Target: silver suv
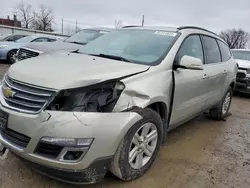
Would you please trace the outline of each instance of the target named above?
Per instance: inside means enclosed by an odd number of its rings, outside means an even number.
[[[226,43],[215,34],[202,28],[192,27],[165,28],[161,27],[132,27],[111,32],[95,40],[73,53],[59,52],[25,60],[10,67],[2,82],[0,98],[1,117],[0,125],[1,129],[0,140],[5,147],[39,172],[62,181],[73,183],[94,183],[102,180],[108,170],[124,181],[131,181],[145,174],[155,160],[161,145],[165,142],[168,131],[208,110],[214,120],[221,120],[226,118],[231,103],[232,93],[236,80],[237,66]]]
[[[231,50],[234,57],[237,62],[238,66],[237,80],[235,90],[241,92],[241,93],[250,94],[250,50],[248,49],[235,49]]]

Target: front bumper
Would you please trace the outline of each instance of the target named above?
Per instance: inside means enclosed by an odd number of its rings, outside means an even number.
[[[235,90],[240,92],[243,93],[250,94],[250,77],[246,77],[244,78],[237,78],[236,83],[236,85]]]
[[[90,184],[97,183],[101,181],[102,181],[105,176],[110,163],[113,157],[112,156],[103,158],[96,159],[89,167],[83,170],[75,170],[61,169],[53,168],[35,163],[32,162],[18,156],[17,157],[19,158],[28,166],[35,170],[36,171],[41,174],[49,177],[66,183],[75,184]]]
[[[30,139],[26,147],[21,147],[17,145],[10,140],[3,136],[3,131],[0,135],[0,142],[13,153],[26,160],[32,162],[37,169],[39,165],[40,171],[45,171],[45,175],[49,172],[53,172],[52,177],[58,174],[59,176],[55,179],[62,179],[59,171],[66,172],[66,177],[68,172],[77,172],[81,173],[89,169],[94,162],[99,159],[114,155],[120,142],[128,130],[138,121],[142,118],[140,115],[134,112],[108,113],[94,113],[72,112],[48,111],[43,111],[39,114],[28,114],[22,113],[6,108],[6,103],[4,106],[0,105],[0,109],[5,112],[9,113],[8,123],[7,128],[30,138]],[[94,138],[94,141],[86,154],[82,160],[78,162],[72,163],[44,157],[34,152],[39,143],[41,138],[45,136],[69,138]],[[103,165],[101,169],[107,171],[107,165]],[[4,104],[4,100],[0,94],[0,100],[2,104]],[[55,170],[47,170],[49,169],[57,169]]]

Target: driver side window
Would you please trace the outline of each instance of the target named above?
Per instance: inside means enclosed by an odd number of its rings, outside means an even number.
[[[202,62],[204,62],[203,51],[201,41],[199,36],[197,35],[192,35],[185,39],[185,40],[182,45],[177,54],[176,61],[176,63],[180,63],[182,57],[186,55],[201,59]]]

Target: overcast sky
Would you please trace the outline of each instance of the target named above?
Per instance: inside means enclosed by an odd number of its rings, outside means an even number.
[[[229,28],[242,28],[249,32],[250,32],[250,0],[171,0],[173,1],[167,0],[42,0],[23,0],[23,1],[31,4],[35,10],[42,1],[43,4],[52,8],[56,18],[57,28],[60,29],[62,16],[66,20],[74,22],[76,19],[80,23],[81,27],[88,26],[109,25],[114,26],[114,20],[122,20],[126,24],[140,24],[143,13],[145,16],[145,25],[198,25],[217,32]],[[6,17],[13,14],[13,7],[18,4],[21,0],[1,0],[0,13],[0,17]]]

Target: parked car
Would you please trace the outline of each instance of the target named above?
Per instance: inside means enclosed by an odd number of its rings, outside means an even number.
[[[15,61],[15,55],[19,48],[28,43],[45,42],[52,42],[56,41],[56,38],[52,36],[33,35],[32,35],[28,36],[27,36],[15,41],[16,42],[0,42],[0,60],[6,60],[10,63],[14,63]]]
[[[67,39],[63,41],[59,41],[52,44],[45,43],[35,44],[31,43],[26,45],[21,48],[20,49],[17,54],[17,61],[20,61],[29,58],[38,56],[42,54],[50,53],[56,51],[73,51],[77,50],[91,41],[111,31],[113,29],[107,28],[90,28],[88,29],[84,29],[73,35]]]
[[[0,36],[0,41],[3,41],[14,42],[22,38],[27,36],[28,35],[20,34],[10,34],[6,35]]]
[[[238,64],[237,82],[235,90],[240,92],[243,93],[250,94],[250,50],[248,49],[235,49],[231,50],[233,55],[236,60]]]
[[[232,98],[232,90],[235,86],[237,69],[236,61],[232,58],[229,47],[219,36],[205,29],[189,26],[176,28],[144,27],[136,27],[117,30],[100,37],[84,46],[74,53],[59,52],[25,60],[10,67],[4,78],[0,95],[1,128],[0,139],[3,145],[39,172],[59,180],[71,183],[95,183],[102,180],[108,170],[122,180],[131,181],[145,174],[155,160],[161,144],[165,142],[168,131],[176,127],[208,110],[213,120],[223,120],[227,117]]]

